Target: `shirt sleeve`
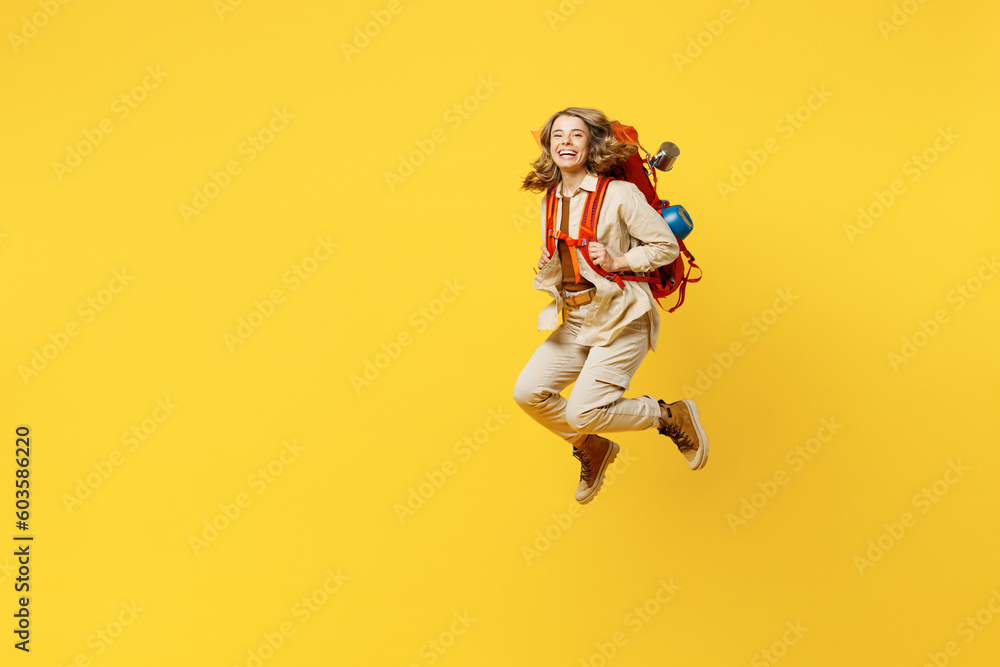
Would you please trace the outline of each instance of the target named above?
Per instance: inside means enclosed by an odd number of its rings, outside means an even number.
[[[676,238],[661,214],[648,204],[645,197],[635,184],[625,181],[620,182],[625,186],[622,190],[622,201],[619,207],[619,216],[631,236],[638,240],[642,244],[627,251],[625,255],[631,270],[635,272],[650,272],[675,260],[680,255],[680,248]]]

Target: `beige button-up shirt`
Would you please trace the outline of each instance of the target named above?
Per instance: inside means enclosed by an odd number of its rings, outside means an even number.
[[[647,272],[669,263],[679,256],[679,246],[675,236],[661,215],[649,205],[637,186],[627,181],[612,180],[608,185],[597,223],[596,240],[605,246],[610,257],[625,256],[632,272]],[[580,274],[596,286],[596,297],[575,342],[582,345],[599,346],[609,344],[626,325],[647,312],[652,314],[648,345],[655,352],[660,320],[657,304],[647,283],[625,280],[623,290],[613,281],[601,276],[591,269],[582,254],[586,249],[573,246],[572,251],[577,253]],[[562,271],[557,252],[535,276],[532,286],[550,294],[554,299],[539,313],[538,330],[551,330],[559,325],[559,314],[566,308],[562,293]],[[588,192],[595,191],[598,179],[594,174],[588,172],[577,191],[567,198],[562,196],[561,184],[555,191],[559,199],[556,220],[561,218],[563,205],[569,204],[570,237],[578,238],[580,221]],[[543,244],[545,237],[545,209],[542,205],[541,221]]]

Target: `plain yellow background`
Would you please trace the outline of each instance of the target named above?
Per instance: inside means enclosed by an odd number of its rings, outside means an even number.
[[[2,470],[0,585],[4,665],[685,665],[923,665],[932,659],[969,667],[993,664],[1000,655],[997,570],[997,332],[1000,283],[992,266],[998,246],[997,5],[987,2],[548,2],[465,3],[440,0],[347,3],[186,0],[154,3],[15,0],[0,11],[3,106],[0,239],[4,458]],[[616,434],[624,452],[598,499],[581,510],[573,501],[579,468],[568,447],[520,412],[510,396],[517,373],[546,334],[535,330],[546,297],[529,286],[539,251],[538,196],[517,189],[537,149],[529,133],[558,108],[590,105],[637,128],[647,149],[675,141],[682,157],[660,181],[659,194],[686,207],[696,224],[688,243],[705,272],[680,311],[664,316],[658,347],[633,379],[631,393],[697,400],[713,447],[708,467],[692,474],[672,445],[653,431]],[[31,427],[31,654],[14,650],[14,430]],[[859,207],[879,214],[858,228]]]

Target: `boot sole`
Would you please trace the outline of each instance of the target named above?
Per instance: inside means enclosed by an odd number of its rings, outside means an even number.
[[[595,497],[603,484],[605,473],[607,469],[616,457],[620,449],[618,444],[609,440],[611,447],[610,454],[605,459],[598,473],[597,481],[584,498],[576,500],[581,504],[587,504]]]
[[[697,457],[692,461],[688,462],[689,468],[693,470],[697,470],[702,468],[706,465],[709,451],[709,445],[706,433],[700,423],[699,413],[696,405],[693,400],[688,399],[682,401],[689,409],[692,415],[694,425],[697,431],[698,436],[702,446],[699,447]]]

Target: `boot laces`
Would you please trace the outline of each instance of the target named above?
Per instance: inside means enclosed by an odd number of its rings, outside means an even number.
[[[585,449],[574,447],[573,456],[577,458],[581,461],[581,471],[580,480],[589,482],[590,474],[590,467],[591,463],[589,454]]]
[[[695,444],[689,435],[681,429],[678,424],[668,421],[663,428],[659,429],[659,432],[671,438],[677,446],[680,452],[685,453],[696,448]]]

